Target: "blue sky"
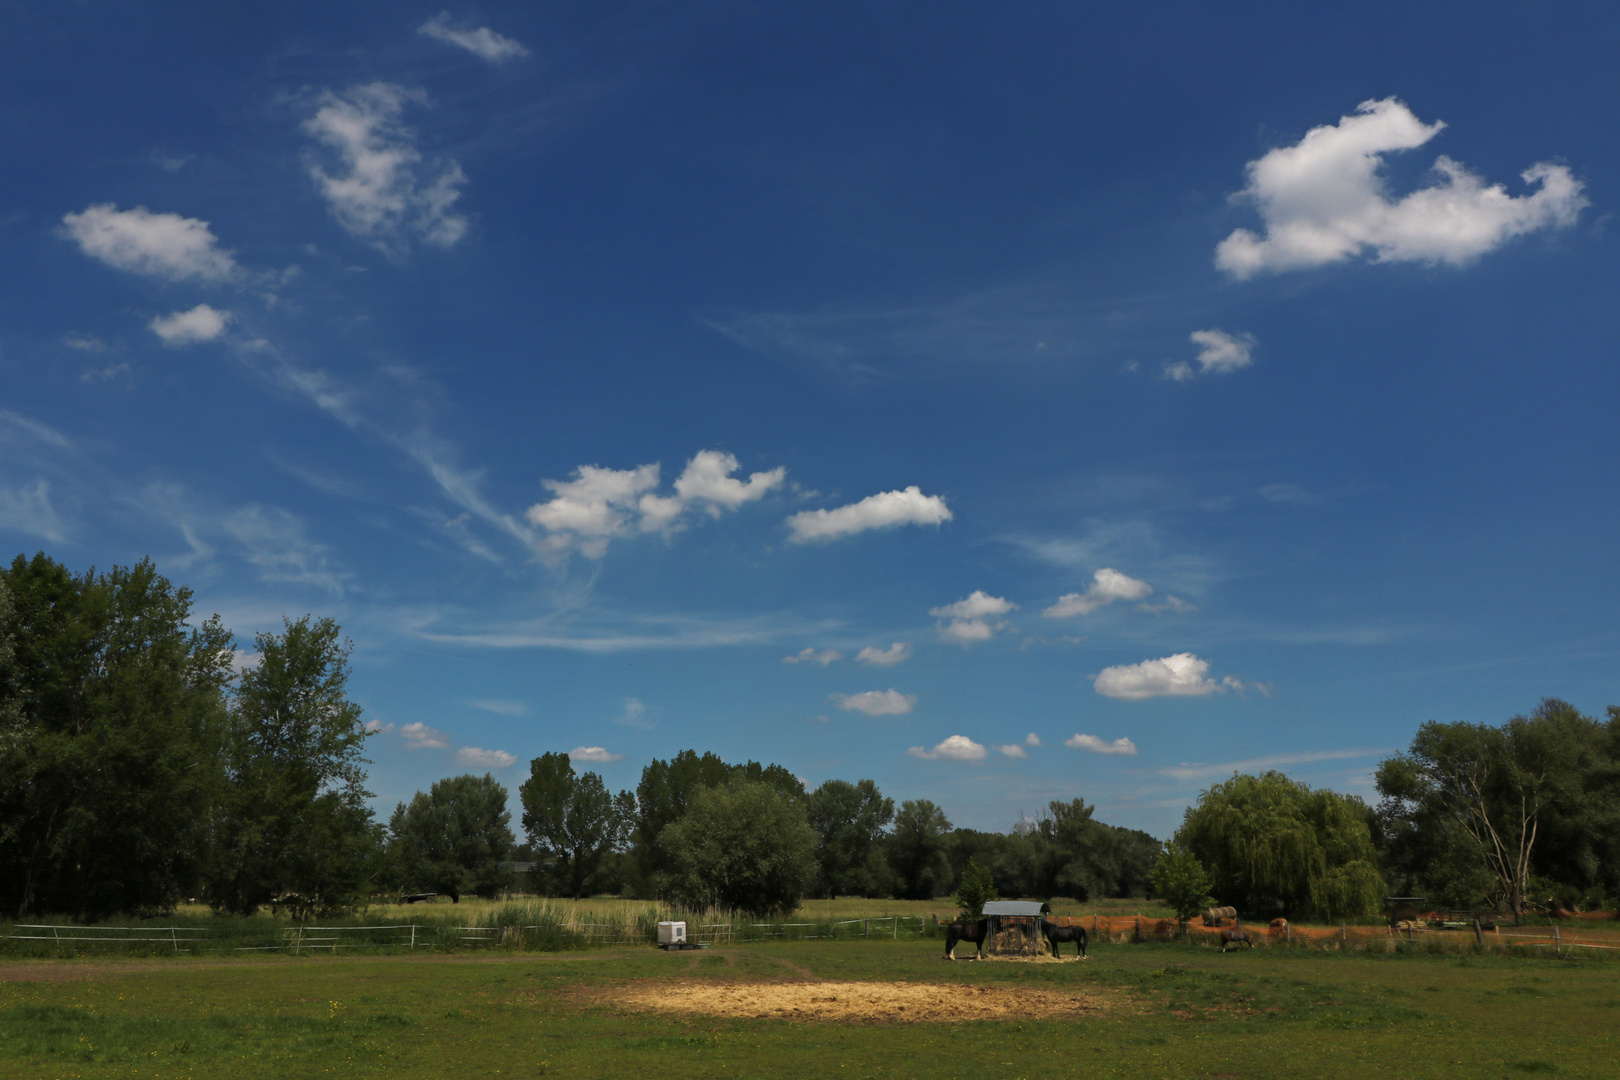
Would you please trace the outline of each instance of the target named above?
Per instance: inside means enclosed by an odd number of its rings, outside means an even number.
[[[870,777],[896,799],[930,797],[958,824],[1001,830],[1055,798],[1085,797],[1106,820],[1167,836],[1198,791],[1238,770],[1278,766],[1304,781],[1370,796],[1369,771],[1426,719],[1499,722],[1553,694],[1594,713],[1620,700],[1615,206],[1618,18],[1609,5],[1473,6],[1469,15],[1376,3],[1337,13],[1293,5],[890,4],[8,5],[0,56],[0,543],[83,568],[151,557],[243,638],[305,612],[334,615],[355,642],[353,691],[374,723],[372,785],[384,810],[440,776],[488,769],[514,789],[540,752],[571,751],[615,786],[633,786],[645,761],[689,748],[785,764],[809,782]]]

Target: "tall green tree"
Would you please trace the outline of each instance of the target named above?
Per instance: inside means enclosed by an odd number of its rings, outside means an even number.
[[[219,821],[208,896],[216,909],[246,914],[265,904],[289,907],[297,916],[341,912],[358,904],[378,869],[382,835],[368,807],[361,708],[347,697],[349,643],[341,640],[339,627],[331,618],[285,620],[282,634],[261,633],[254,639],[259,661],[243,673],[234,696],[228,759],[228,784]]]
[[[1566,702],[1549,698],[1528,716],[1517,716],[1500,727],[1467,723],[1427,723],[1418,730],[1408,752],[1381,762],[1377,776],[1384,843],[1391,863],[1419,887],[1461,906],[1483,902],[1517,912],[1549,898],[1531,894],[1542,889],[1601,894],[1620,890],[1620,720],[1613,708],[1607,725],[1585,716]]]
[[[390,820],[390,848],[401,883],[410,891],[430,891],[449,895],[456,903],[464,893],[491,899],[513,882],[508,865],[515,842],[507,808],[508,790],[488,774],[481,777],[468,774],[435,781],[428,792],[417,792],[409,804],[399,803]]]
[[[954,881],[948,855],[950,823],[941,809],[929,800],[909,800],[902,803],[895,816],[894,825],[886,844],[889,864],[895,875],[897,898],[930,899],[950,893]]]
[[[220,749],[225,727],[224,694],[231,678],[231,635],[214,619],[191,626],[191,593],[159,575],[150,561],[77,576],[42,553],[0,571],[10,602],[10,661],[0,660],[0,894],[0,907],[17,913],[58,912],[87,917],[168,907],[196,889],[212,813],[221,786]]]
[[[882,840],[895,812],[893,800],[883,796],[872,779],[853,784],[840,780],[828,780],[809,795],[806,804],[807,820],[817,836],[816,858],[819,870],[815,885],[817,893],[824,896],[855,895],[870,897],[888,894],[892,889],[892,875],[883,856]]]
[[[577,776],[567,753],[548,753],[531,761],[530,776],[520,788],[523,830],[539,861],[550,863],[540,878],[547,891],[579,897],[590,892],[610,855],[622,849],[635,823],[636,797],[626,790],[613,797],[599,775],[591,771]]]
[[[671,898],[693,908],[716,907],[758,916],[788,913],[798,906],[815,871],[815,836],[805,817],[804,801],[783,793],[776,785],[739,778],[720,786],[703,788],[694,795],[686,813],[662,832],[675,866],[667,888]]]
[[[767,785],[791,801],[806,798],[801,782],[788,770],[777,764],[764,765],[751,761],[738,765],[729,764],[710,751],[700,756],[693,750],[683,750],[668,761],[654,759],[644,769],[636,791],[637,820],[635,824],[633,858],[637,892],[644,896],[660,896],[667,890],[676,865],[663,840],[663,831],[684,816],[698,792],[736,780]]]
[[[1227,783],[1211,786],[1187,812],[1176,840],[1209,869],[1216,898],[1254,916],[1271,913],[1325,917],[1363,914],[1379,910],[1386,887],[1378,872],[1371,830],[1371,811],[1358,799],[1298,783],[1279,772],[1271,771],[1259,776],[1236,774]]]
[[[1000,898],[992,871],[987,867],[982,867],[971,859],[962,872],[957,892],[958,907],[960,916],[967,919],[975,919],[982,915],[985,904]]]
[[[1211,894],[1212,883],[1208,872],[1194,855],[1173,842],[1164,843],[1161,853],[1151,872],[1150,881],[1154,896],[1160,898],[1173,909],[1182,923],[1214,904],[1214,898]]]

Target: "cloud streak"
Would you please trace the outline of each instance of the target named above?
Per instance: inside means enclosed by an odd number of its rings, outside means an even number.
[[[831,541],[869,531],[891,529],[906,525],[939,525],[953,517],[943,497],[922,494],[918,486],[913,485],[901,490],[883,492],[831,510],[821,509],[800,512],[787,519],[791,543],[802,544]]]
[[[516,40],[485,27],[469,30],[455,28],[451,24],[450,12],[443,11],[417,28],[418,34],[465,50],[493,65],[527,57],[530,51]]]
[[[112,203],[91,204],[83,212],[66,214],[63,219],[64,232],[85,254],[115,268],[172,282],[193,279],[209,282],[228,281],[238,270],[230,251],[222,249],[206,221],[170,213],[155,213],[142,206],[122,212]]]
[[[917,700],[916,695],[904,694],[892,688],[885,691],[874,690],[853,694],[836,693],[829,696],[839,709],[846,711],[857,711],[870,716],[903,715],[912,712]]]

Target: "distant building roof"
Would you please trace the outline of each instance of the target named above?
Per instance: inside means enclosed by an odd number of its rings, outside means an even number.
[[[985,903],[982,910],[983,915],[1038,917],[1042,915],[1043,904],[1038,901],[1015,901],[999,900]]]

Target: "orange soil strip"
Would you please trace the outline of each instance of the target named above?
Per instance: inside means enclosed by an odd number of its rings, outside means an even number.
[[[599,1003],[640,1009],[736,1017],[881,1022],[946,1022],[1060,1017],[1077,1018],[1114,1009],[1116,1002],[1096,993],[1080,993],[1021,987],[992,987],[894,982],[819,982],[797,983],[699,985],[677,984],[635,985],[601,992]]]

